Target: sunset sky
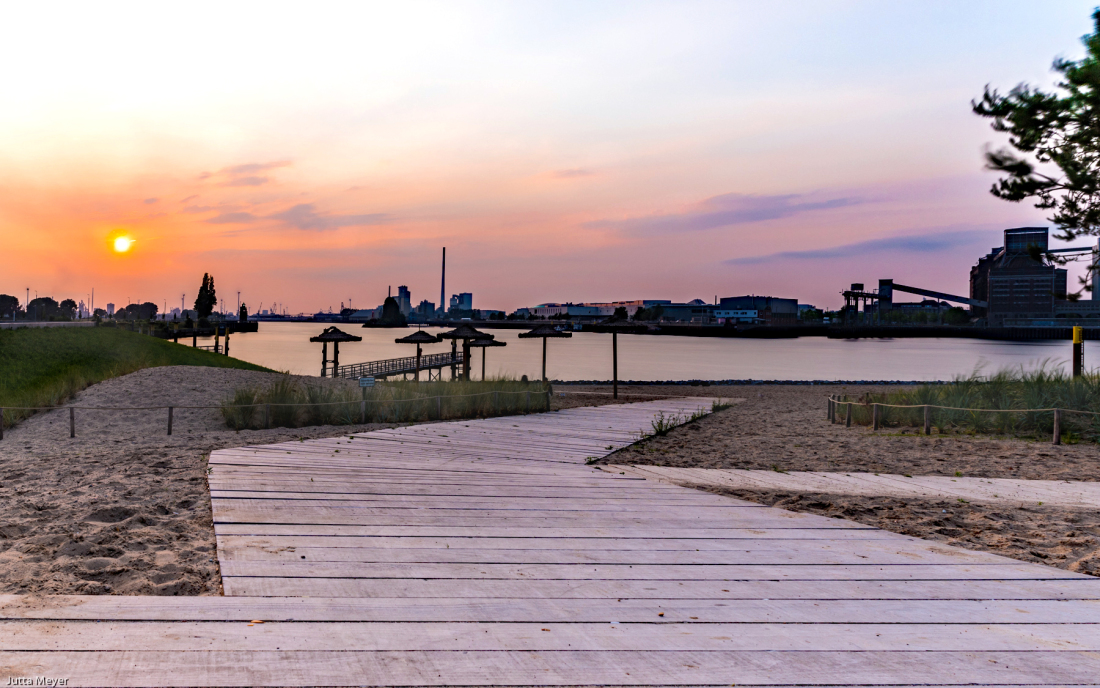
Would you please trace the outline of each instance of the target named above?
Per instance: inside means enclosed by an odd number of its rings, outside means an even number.
[[[293,312],[380,304],[388,286],[409,285],[414,300],[438,301],[440,248],[448,247],[447,292],[473,291],[475,308],[511,309],[540,302],[658,298],[683,300],[759,292],[835,308],[847,283],[891,277],[899,282],[965,294],[970,264],[998,243],[1003,227],[1046,224],[1043,212],[990,197],[993,174],[983,170],[982,146],[1003,142],[968,106],[987,82],[1005,91],[1022,81],[1049,88],[1053,57],[1079,58],[1093,7],[1088,2],[824,2],[586,2],[7,4],[0,15],[5,31],[0,46],[0,293],[85,299],[94,286],[97,306],[144,300],[190,307],[204,272],[212,273],[226,306],[235,305],[238,289],[253,311],[277,302]],[[113,251],[118,235],[134,239],[129,252]]]

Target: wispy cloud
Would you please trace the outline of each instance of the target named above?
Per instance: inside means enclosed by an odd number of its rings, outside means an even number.
[[[799,251],[787,251],[757,256],[735,258],[724,261],[727,265],[749,265],[793,261],[810,261],[849,258],[879,253],[938,253],[958,250],[964,247],[984,247],[989,243],[990,235],[989,230],[964,230],[934,234],[916,234],[874,239],[832,247]]]
[[[566,179],[575,178],[593,176],[596,174],[594,171],[582,168],[575,168],[573,169],[568,169],[556,170],[551,174],[556,178]]]
[[[263,221],[275,221],[296,229],[316,231],[334,230],[339,228],[388,224],[393,221],[393,217],[385,213],[361,214],[337,214],[319,213],[314,203],[295,205],[283,211],[268,215],[258,215],[248,212],[224,212],[203,221],[209,224],[253,224]],[[193,212],[202,212],[201,208],[195,208]]]
[[[261,219],[260,217],[248,212],[225,212],[204,221],[209,224],[247,224],[255,222]]]
[[[204,172],[199,175],[199,180],[204,180],[216,178],[219,186],[231,187],[252,186],[260,186],[271,181],[270,177],[260,173],[292,165],[290,160],[282,160],[265,163],[248,163],[226,167],[214,172]]]
[[[219,173],[233,176],[240,175],[250,175],[278,168],[290,166],[292,162],[287,160],[264,163],[250,163],[227,167],[219,171]]]
[[[305,230],[328,230],[342,227],[376,225],[386,224],[392,221],[392,217],[388,214],[383,213],[344,215],[324,214],[316,213],[315,204],[297,204],[285,211],[268,216],[272,219],[280,220],[293,227]]]
[[[220,184],[222,186],[230,187],[247,186],[259,186],[265,184],[270,181],[270,178],[265,176],[247,176],[234,178]]]
[[[154,204],[158,202],[160,200],[157,198],[153,197],[151,198],[147,198],[142,201],[146,204]]]
[[[799,194],[775,195],[751,195],[729,193],[707,199],[683,213],[663,214],[619,220],[602,220],[586,223],[585,227],[592,229],[617,229],[636,234],[661,234],[699,231],[777,219],[814,211],[827,210],[861,204],[866,201],[858,198],[844,197],[819,200]]]

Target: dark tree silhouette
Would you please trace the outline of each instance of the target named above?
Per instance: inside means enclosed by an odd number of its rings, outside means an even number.
[[[213,277],[205,272],[194,305],[194,309],[198,318],[208,318],[212,313],[217,304],[217,300]]]
[[[1067,240],[1083,235],[1100,235],[1100,72],[1100,10],[1093,12],[1094,32],[1082,38],[1087,54],[1079,62],[1057,58],[1051,67],[1060,77],[1055,92],[1047,93],[1022,83],[1003,95],[987,86],[981,99],[971,102],[974,113],[992,120],[992,130],[1009,134],[1009,147],[986,151],[987,167],[1005,174],[990,190],[994,196],[1014,203],[1033,198],[1037,208],[1054,211],[1049,219],[1057,227],[1056,238]]]

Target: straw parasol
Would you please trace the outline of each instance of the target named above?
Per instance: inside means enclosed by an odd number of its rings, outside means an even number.
[[[452,340],[452,353],[455,353],[455,348],[458,340],[462,340],[463,344],[463,379],[469,381],[470,365],[469,361],[470,355],[470,342],[480,340],[491,340],[495,339],[494,335],[481,332],[467,324],[461,324],[460,326],[448,332],[439,333],[439,338]]]
[[[559,330],[552,326],[543,324],[528,332],[519,334],[518,338],[540,338],[543,340],[542,353],[542,381],[547,381],[546,372],[547,345],[545,341],[549,338],[570,338],[572,333]]]
[[[479,339],[481,340],[471,340],[470,345],[471,348],[480,348],[482,352],[482,380],[485,380],[485,350],[490,347],[503,347],[507,345],[506,343],[500,341]]]
[[[362,341],[362,337],[346,333],[334,326],[325,329],[320,335],[310,338],[310,342],[319,342],[323,344],[321,377],[326,377],[327,365],[327,346],[329,342],[333,342],[333,376],[335,376],[338,365],[338,345],[342,342],[357,342]]]
[[[419,374],[421,366],[421,359],[422,353],[421,346],[424,344],[438,343],[442,340],[438,337],[430,334],[421,330],[402,338],[395,339],[395,343],[416,344],[416,372],[415,379],[419,383]]]

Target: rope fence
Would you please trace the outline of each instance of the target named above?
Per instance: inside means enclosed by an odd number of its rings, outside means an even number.
[[[871,407],[871,425],[873,430],[880,430],[883,425],[881,409],[889,408],[904,409],[924,409],[923,426],[925,436],[931,434],[932,418],[932,409],[938,410],[971,413],[1022,413],[1027,414],[1053,413],[1053,424],[1052,443],[1059,446],[1062,442],[1062,414],[1067,413],[1100,417],[1100,412],[1055,407],[1028,409],[1000,408],[969,408],[945,406],[933,404],[913,404],[907,405],[878,402],[859,402],[843,399],[837,396],[829,396],[827,403],[827,419],[834,424],[838,422],[838,412],[844,407],[844,422],[847,427],[851,427],[854,407]]]
[[[499,408],[500,395],[526,395],[525,413],[530,413],[532,395],[544,398],[548,409],[552,393],[549,388],[542,392],[533,392],[529,390],[509,391],[496,390],[476,393],[413,397],[397,399],[370,399],[321,402],[269,403],[204,405],[169,405],[114,407],[106,406],[68,406],[28,407],[14,406],[0,407],[0,440],[4,439],[4,411],[48,411],[69,409],[70,437],[76,438],[75,412],[79,410],[86,411],[146,411],[167,410],[167,435],[172,436],[174,410],[189,410],[264,409],[264,429],[270,429],[271,409],[288,407],[303,408],[340,406],[348,409],[359,404],[361,424],[367,424],[367,404],[389,404],[395,406],[394,423],[398,416],[399,404],[407,403],[435,402],[436,419],[443,419],[444,400],[465,399],[488,396],[492,398],[491,411],[496,412]]]

